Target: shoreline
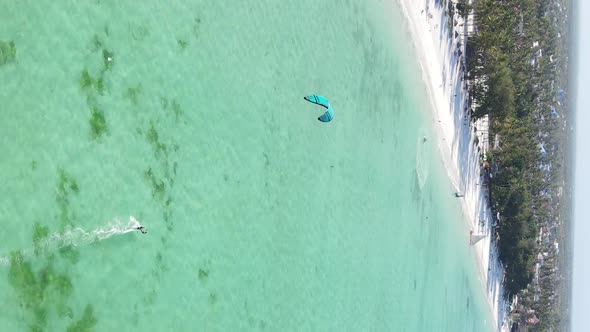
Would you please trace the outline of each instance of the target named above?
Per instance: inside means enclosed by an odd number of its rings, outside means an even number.
[[[502,283],[504,272],[500,263],[494,243],[493,218],[488,203],[486,190],[481,190],[482,183],[480,155],[484,155],[488,147],[487,134],[488,126],[486,117],[472,123],[467,111],[468,93],[463,78],[462,63],[463,59],[457,51],[465,53],[464,39],[471,25],[455,14],[456,24],[450,34],[447,14],[436,0],[417,1],[413,0],[397,0],[406,19],[407,28],[411,35],[422,77],[425,84],[432,109],[432,126],[435,131],[438,148],[448,176],[456,191],[461,193],[462,208],[465,219],[465,231],[470,234],[485,236],[471,246],[471,235],[468,236],[470,255],[474,255],[477,264],[479,277],[493,319],[492,326],[495,331],[509,331],[507,315]]]

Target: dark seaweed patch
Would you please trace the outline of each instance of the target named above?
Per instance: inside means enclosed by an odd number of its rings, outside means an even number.
[[[201,27],[201,18],[197,17],[196,16],[193,20],[193,25],[192,29],[193,31],[193,36],[196,38],[198,38],[200,33]]]
[[[16,292],[22,308],[28,311],[27,317],[30,321],[28,324],[30,331],[41,331],[45,330],[50,309],[54,309],[59,318],[68,317],[73,318],[71,309],[66,302],[73,292],[73,287],[69,278],[64,274],[56,273],[52,267],[53,259],[50,255],[45,266],[36,274],[33,270],[30,263],[26,261],[20,252],[12,252],[10,259],[9,282]]]
[[[198,277],[201,282],[202,282],[206,281],[209,275],[209,270],[205,269],[199,268],[198,273]]]
[[[91,107],[91,115],[90,122],[91,134],[93,139],[98,139],[108,131],[107,125],[104,113],[95,106]]]
[[[79,189],[77,183],[65,170],[59,168],[58,173],[58,182],[56,188],[56,200],[58,207],[58,211],[60,223],[60,230],[64,230],[67,225],[71,225],[70,218],[70,213],[69,209],[70,197],[71,194],[79,194]]]
[[[97,51],[103,47],[102,41],[100,40],[99,36],[95,34],[93,37],[92,41],[92,45],[93,49],[92,50],[93,52]]]
[[[93,331],[96,324],[97,320],[94,314],[93,305],[87,304],[79,320],[73,323],[67,328],[67,332],[82,332]]]
[[[113,64],[114,53],[111,51],[107,49],[103,49],[102,51],[103,65],[103,71],[105,71],[111,69]]]
[[[216,304],[218,299],[217,300],[217,295],[213,292],[212,291],[209,295],[208,301],[211,306],[212,304],[212,306]]]
[[[65,259],[69,261],[70,263],[75,264],[79,261],[79,252],[73,247],[69,245],[61,248],[59,250],[60,255]]]
[[[0,66],[9,63],[14,62],[16,58],[17,50],[14,42],[12,41],[7,42],[3,41],[0,40]]]
[[[184,40],[180,39],[177,39],[177,42],[179,46],[182,49],[180,50],[185,50],[188,45],[188,42]]]
[[[150,186],[152,190],[152,197],[156,200],[162,203],[164,199],[166,186],[163,180],[157,179],[152,168],[149,168],[148,170],[144,172],[144,177]]]
[[[137,105],[139,96],[140,95],[142,90],[141,85],[138,85],[134,87],[130,87],[124,92],[123,97],[130,100],[133,105]]]
[[[82,71],[80,81],[80,87],[83,89],[91,89],[94,84],[94,80],[90,74],[87,68],[84,68]]]
[[[174,99],[172,101],[171,107],[176,121],[180,120],[179,119],[183,114],[184,113],[179,103]]]
[[[40,255],[42,252],[42,248],[41,241],[48,237],[49,233],[49,228],[46,226],[41,225],[40,223],[36,222],[33,227],[33,237],[34,251],[35,255]]]
[[[150,126],[146,133],[146,138],[154,150],[156,157],[159,158],[166,157],[167,155],[167,148],[165,144],[163,144],[160,140],[159,135],[155,127],[153,122],[150,122]]]

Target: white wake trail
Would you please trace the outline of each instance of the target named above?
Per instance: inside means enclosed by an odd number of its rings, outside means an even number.
[[[25,249],[20,251],[21,255],[23,259],[34,255],[36,250],[39,253],[44,253],[54,251],[68,246],[77,247],[88,245],[97,242],[102,241],[117,235],[121,235],[136,231],[141,224],[136,218],[130,215],[127,224],[123,224],[118,218],[104,226],[99,227],[91,231],[87,231],[79,227],[66,229],[63,233],[54,233],[41,240],[32,248]],[[10,257],[5,255],[0,257],[0,265],[10,266]]]

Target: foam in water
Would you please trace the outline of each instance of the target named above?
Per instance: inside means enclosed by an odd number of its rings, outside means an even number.
[[[416,146],[417,144],[416,159],[416,174],[420,190],[422,190],[427,179],[429,174],[429,162],[431,157],[428,154],[426,144],[429,144],[426,131],[427,130],[421,129],[418,136]]]
[[[43,239],[36,244],[35,248],[26,249],[21,251],[23,258],[32,256],[36,250],[40,252],[47,252],[69,246],[75,247],[82,246],[105,240],[113,236],[125,234],[132,232],[137,231],[137,227],[141,226],[140,222],[132,216],[130,216],[126,226],[118,219],[105,226],[99,227],[89,232],[79,227],[68,229],[62,233],[54,233]],[[10,266],[10,260],[9,256],[0,256],[0,265]]]

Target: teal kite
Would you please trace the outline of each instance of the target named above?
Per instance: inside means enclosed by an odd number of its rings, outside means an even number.
[[[319,117],[318,118],[319,121],[323,122],[327,122],[331,121],[334,117],[333,109],[332,108],[328,101],[325,97],[318,95],[308,95],[310,96],[306,96],[303,98],[309,102],[319,105],[327,109],[327,110],[324,114]]]

